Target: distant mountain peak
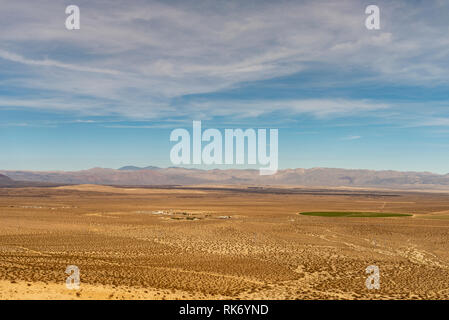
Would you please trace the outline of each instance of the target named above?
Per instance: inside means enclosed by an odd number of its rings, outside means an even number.
[[[151,166],[141,167],[133,166],[129,165],[131,166],[124,166],[118,169],[118,170],[125,171],[131,171],[148,170],[156,170],[161,168],[155,166]]]

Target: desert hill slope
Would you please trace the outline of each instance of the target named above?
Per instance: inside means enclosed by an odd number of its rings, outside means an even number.
[[[13,180],[12,179],[5,175],[0,174],[0,186],[5,186],[13,184]]]

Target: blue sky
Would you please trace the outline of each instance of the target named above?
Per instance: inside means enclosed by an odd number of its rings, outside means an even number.
[[[381,14],[381,30],[365,29],[365,6],[375,3],[363,1],[149,1],[60,1],[24,1],[16,2],[0,0],[0,153],[0,169],[16,170],[74,170],[102,167],[116,168],[125,165],[145,165],[171,166],[169,133],[176,128],[191,128],[193,120],[202,120],[204,128],[279,128],[279,168],[327,167],[406,170],[449,173],[449,164],[449,4],[445,1],[377,1]],[[76,3],[81,9],[81,30],[65,30],[65,6]]]

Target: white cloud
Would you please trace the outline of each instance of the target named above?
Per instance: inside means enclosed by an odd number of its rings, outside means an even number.
[[[7,85],[46,92],[47,98],[17,102],[16,106],[53,109],[93,114],[117,114],[128,117],[143,117],[152,118],[171,113],[209,117],[218,116],[255,117],[277,110],[287,110],[295,114],[308,113],[322,117],[388,108],[389,105],[361,100],[352,101],[348,99],[334,100],[318,96],[313,99],[269,102],[255,101],[249,103],[217,101],[201,103],[193,102],[181,107],[171,106],[171,100],[183,95],[206,93],[237,87],[242,83],[273,78],[310,70],[310,64],[371,71],[371,78],[381,82],[429,84],[439,82],[448,83],[449,79],[446,69],[449,53],[449,41],[447,37],[447,4],[440,2],[409,5],[408,1],[380,1],[381,15],[381,31],[368,31],[364,26],[364,5],[358,1],[258,1],[256,7],[253,3],[242,1],[195,1],[163,2],[142,0],[105,2],[80,1],[81,17],[81,30],[69,31],[64,28],[65,16],[63,3],[44,0],[37,6],[31,1],[1,1],[0,63],[10,70],[20,69],[20,73],[7,81]],[[89,96],[81,101],[78,96]]]
[[[54,67],[61,68],[69,70],[87,72],[100,73],[114,75],[119,75],[120,72],[113,70],[103,69],[99,68],[87,67],[76,65],[64,63],[50,59],[40,60],[27,59],[17,54],[11,53],[0,49],[0,58],[8,60],[15,62],[29,65],[49,67]]]
[[[182,109],[178,109],[181,115],[189,112],[193,118],[198,119],[206,115],[210,117],[222,116],[234,116],[240,118],[253,118],[271,114],[276,117],[282,117],[283,114],[288,116],[304,114],[309,114],[318,118],[324,118],[334,116],[346,116],[364,113],[371,111],[386,109],[390,106],[383,103],[377,103],[364,100],[326,99],[295,99],[293,100],[267,100],[231,101],[227,100],[208,102],[195,102],[185,105]]]
[[[420,121],[415,123],[413,126],[417,127],[436,126],[449,126],[449,118],[438,117],[436,118],[432,118]]]
[[[362,138],[361,136],[355,135],[351,135],[353,136],[348,136],[341,139],[343,140],[357,140]]]

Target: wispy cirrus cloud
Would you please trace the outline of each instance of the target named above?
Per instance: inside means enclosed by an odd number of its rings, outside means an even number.
[[[204,102],[196,101],[187,103],[178,109],[180,113],[186,115],[190,112],[191,116],[195,117],[212,117],[221,116],[219,117],[234,116],[240,118],[254,118],[272,114],[281,114],[296,115],[307,114],[319,118],[352,115],[390,108],[388,104],[363,100],[329,99],[302,99],[280,100],[270,99],[272,100],[217,100]]]
[[[348,115],[395,107],[396,101],[370,101],[342,96],[338,98],[329,95],[326,88],[334,88],[336,83],[323,78],[320,90],[310,89],[312,97],[295,96],[289,97],[274,96],[266,101],[258,97],[263,90],[244,92],[247,103],[234,98],[223,101],[210,96],[178,105],[175,100],[184,96],[224,92],[263,80],[298,74],[298,86],[308,78],[301,79],[300,74],[321,70],[316,66],[354,70],[344,81],[355,83],[361,80],[357,70],[365,70],[374,86],[381,83],[428,86],[429,82],[448,85],[449,77],[445,69],[448,60],[449,48],[445,28],[449,6],[445,2],[432,1],[427,4],[380,1],[381,15],[381,30],[373,32],[364,27],[364,5],[358,1],[282,1],[278,2],[260,1],[256,5],[240,1],[215,2],[205,1],[117,1],[113,4],[100,2],[80,1],[81,15],[81,30],[69,31],[64,28],[64,4],[43,0],[38,7],[30,1],[19,2],[3,1],[0,16],[0,65],[10,78],[5,85],[16,91],[39,91],[38,95],[13,106],[62,110],[76,114],[114,114],[130,118],[158,118],[174,112],[179,116],[194,115],[207,118],[225,116],[230,118],[257,117],[279,110],[279,117],[287,117],[281,112],[288,111],[295,115],[311,114],[317,117]]]
[[[4,50],[0,50],[0,58],[14,62],[35,66],[52,67],[60,68],[70,70],[77,71],[98,73],[114,75],[119,75],[121,72],[115,70],[111,70],[91,67],[87,67],[76,65],[64,63],[57,61],[49,59],[39,60],[28,59],[21,56]]]
[[[362,138],[362,136],[356,135],[353,135],[349,136],[341,138],[341,140],[357,140]]]
[[[436,126],[434,127],[445,126],[449,126],[449,117],[434,117],[432,118],[424,119],[420,121],[416,121],[415,123],[410,125],[410,126],[417,127],[429,127]]]

